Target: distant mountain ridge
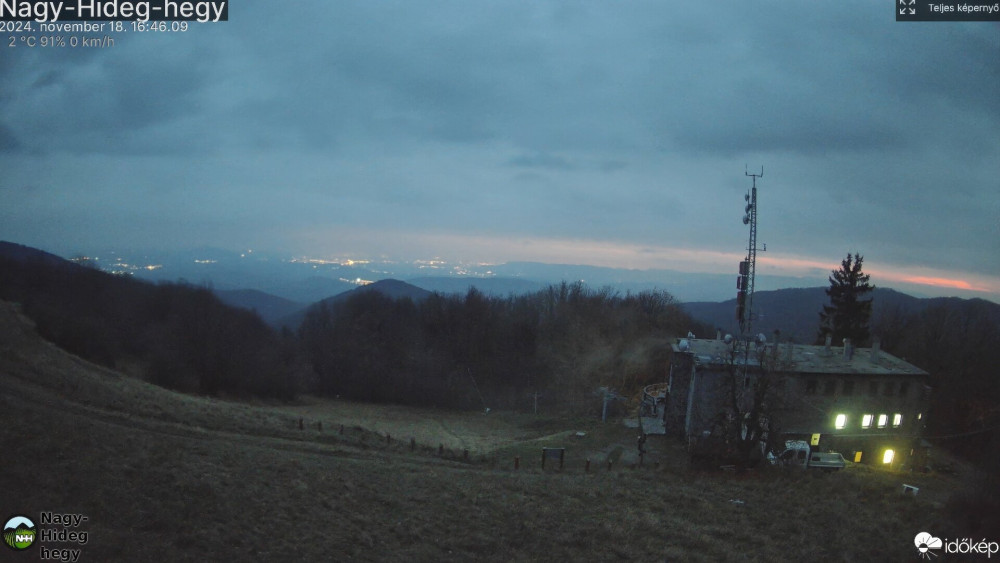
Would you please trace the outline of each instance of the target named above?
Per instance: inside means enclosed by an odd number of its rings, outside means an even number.
[[[547,284],[537,281],[513,277],[429,277],[407,278],[405,282],[432,292],[466,294],[471,287],[489,295],[505,296],[509,294],[521,294],[534,292],[544,288]]]
[[[780,331],[781,340],[791,338],[800,343],[811,343],[816,340],[819,328],[819,314],[823,306],[830,303],[823,287],[795,288],[755,292],[753,303],[755,318],[753,322],[753,333],[763,333],[770,340],[776,329]],[[877,288],[873,291],[872,320],[873,326],[887,315],[905,316],[919,313],[932,306],[981,302],[983,307],[993,310],[1000,319],[1000,305],[981,299],[939,298],[917,298],[892,289]],[[681,307],[695,318],[719,329],[724,333],[735,334],[739,331],[736,316],[736,298],[721,302],[704,302],[682,303]]]
[[[64,266],[78,266],[73,262],[58,256],[39,249],[19,244],[6,241],[0,241],[0,256],[2,256],[19,262],[38,261],[47,265]]]
[[[304,308],[307,305],[257,290],[249,289],[239,290],[213,290],[216,296],[225,304],[254,311],[268,324],[274,326],[282,319]]]
[[[420,302],[434,293],[400,280],[390,279],[381,280],[346,291],[313,303],[277,320],[271,324],[275,326],[285,326],[294,330],[301,325],[309,309],[325,304],[330,307],[344,301],[356,295],[371,292],[377,292],[393,299],[409,298],[415,302]]]

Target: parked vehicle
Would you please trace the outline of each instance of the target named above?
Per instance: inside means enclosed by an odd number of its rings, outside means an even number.
[[[808,443],[801,441],[786,441],[786,448],[777,458],[777,462],[786,465],[791,465],[809,468],[821,469],[828,472],[839,470],[847,466],[842,454],[835,452],[822,452],[812,451]]]

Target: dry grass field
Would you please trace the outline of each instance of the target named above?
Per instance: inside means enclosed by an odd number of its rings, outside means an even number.
[[[82,361],[41,340],[10,304],[0,302],[0,483],[0,513],[36,516],[42,511],[86,514],[87,545],[59,545],[81,550],[80,561],[480,561],[582,560],[587,561],[913,561],[917,556],[912,537],[943,524],[947,497],[961,485],[961,476],[892,474],[860,467],[829,475],[771,468],[743,475],[689,470],[683,448],[664,438],[650,437],[648,458],[638,467],[632,429],[588,419],[564,420],[509,413],[460,413],[305,399],[294,405],[266,405],[205,399],[173,393]],[[540,469],[540,447],[567,447],[564,470]],[[3,548],[4,561],[34,560],[38,554],[19,555]],[[922,488],[917,497],[898,494],[903,481]],[[521,469],[514,471],[513,457],[521,457]],[[419,443],[411,452],[410,437]]]

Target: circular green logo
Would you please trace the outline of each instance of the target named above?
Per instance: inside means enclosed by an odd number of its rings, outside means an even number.
[[[22,516],[14,516],[7,521],[3,530],[5,544],[14,550],[19,551],[27,549],[34,543],[36,536],[36,529],[35,525],[29,518]]]

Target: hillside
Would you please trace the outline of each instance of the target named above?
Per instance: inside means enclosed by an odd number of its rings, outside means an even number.
[[[284,398],[294,396],[302,369],[292,339],[278,335],[253,312],[227,306],[207,288],[180,283],[150,283],[125,275],[114,275],[34,250],[7,244],[0,247],[0,299],[20,303],[26,315],[36,323],[40,334],[63,348],[106,367],[120,369],[167,388],[216,395],[222,392]]]
[[[304,308],[304,304],[256,290],[248,289],[240,290],[213,290],[214,294],[224,303],[228,305],[254,311],[267,323],[272,326],[279,326],[282,319]]]
[[[811,343],[815,341],[819,326],[819,313],[829,301],[824,287],[794,288],[755,292],[753,304],[756,315],[754,323],[754,333],[762,332],[770,339],[776,329],[780,330],[782,339],[793,338],[800,343]],[[891,289],[876,288],[873,294],[872,318],[876,320],[886,313],[911,314],[918,313],[933,304],[947,301],[940,299],[923,299],[910,296]],[[724,333],[737,334],[738,324],[735,317],[736,298],[721,302],[700,302],[682,303],[682,308],[698,320],[722,329]]]
[[[538,291],[546,285],[540,282],[510,277],[486,277],[482,278],[470,277],[417,277],[406,279],[407,283],[432,292],[465,294],[471,286],[488,295],[505,296],[511,294],[523,294]]]
[[[340,292],[311,304],[307,307],[303,307],[290,314],[284,316],[276,320],[274,324],[295,329],[299,327],[306,316],[308,309],[320,306],[331,306],[348,300],[353,297],[371,292],[375,292],[394,300],[404,298],[408,298],[415,302],[419,302],[431,295],[432,292],[399,280],[388,279],[377,281],[367,285],[355,286],[349,290]]]
[[[917,556],[911,541],[916,529],[943,534],[960,524],[945,510],[949,493],[963,477],[906,475],[906,480],[923,488],[917,498],[897,494],[900,477],[857,469],[826,477],[774,470],[738,479],[727,473],[694,474],[684,467],[682,447],[650,439],[651,457],[639,468],[622,451],[635,437],[624,426],[503,415],[494,421],[480,414],[439,416],[432,411],[398,413],[390,408],[360,416],[347,402],[295,407],[268,407],[192,397],[161,389],[83,361],[38,338],[29,321],[9,303],[0,302],[0,448],[10,456],[0,467],[0,480],[18,485],[1,489],[0,504],[34,518],[43,509],[86,515],[87,545],[57,544],[59,548],[81,549],[83,561],[204,560],[523,561],[556,558],[574,560],[685,560],[698,561],[820,559],[907,560]],[[480,449],[494,440],[475,441],[468,463],[452,448],[440,457],[430,436],[412,452],[406,440],[411,421],[435,419],[442,436],[459,437],[483,431],[501,438],[499,449]],[[567,469],[541,471],[533,460],[542,445],[567,447]],[[365,430],[365,415],[383,425],[379,435]],[[823,543],[790,540],[823,530]],[[584,454],[596,462],[590,474],[583,470]],[[520,471],[511,466],[514,454],[522,456]],[[580,428],[588,432],[582,442],[571,435]],[[824,510],[815,510],[816,497],[824,498]],[[306,417],[306,430],[298,430],[298,417]],[[610,472],[605,466],[606,458],[618,460]]]

